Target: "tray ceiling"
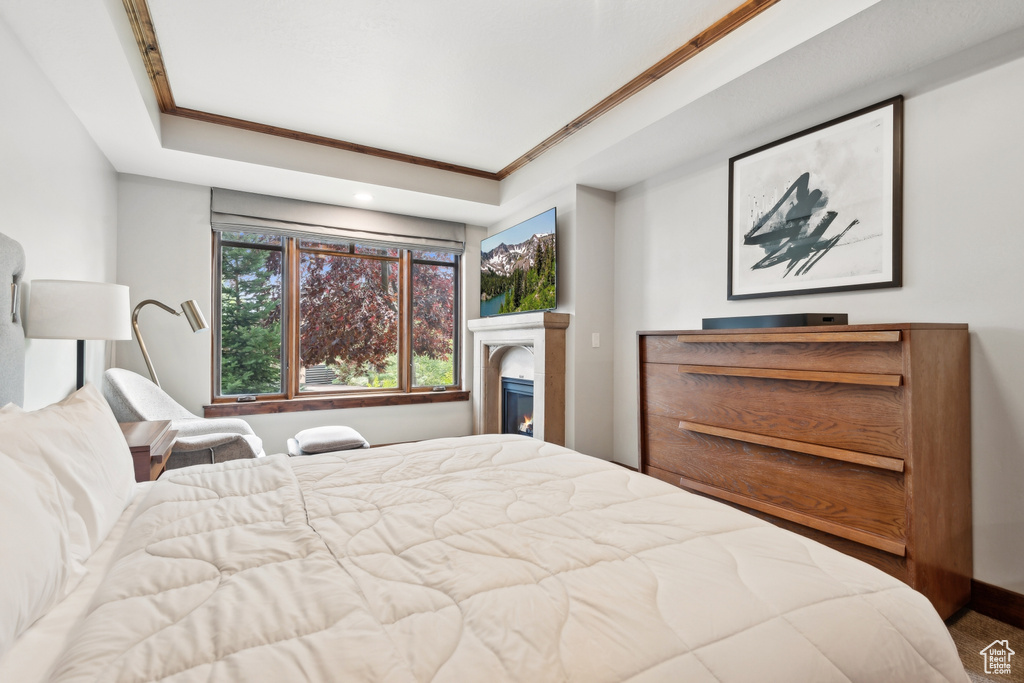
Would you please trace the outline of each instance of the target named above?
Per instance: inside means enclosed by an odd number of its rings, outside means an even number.
[[[407,0],[340,2],[325,0],[295,3],[265,0],[126,0],[126,6],[137,25],[164,93],[163,111],[285,135],[298,132],[323,145],[342,140],[354,149],[405,160],[430,160],[457,171],[501,178],[658,77],[778,0],[651,0],[630,3],[588,0],[493,0],[483,3]],[[650,69],[675,53],[676,62]]]

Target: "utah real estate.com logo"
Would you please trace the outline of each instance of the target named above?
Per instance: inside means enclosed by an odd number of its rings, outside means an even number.
[[[979,652],[985,659],[984,674],[1004,674],[1009,675],[1011,672],[1011,664],[1010,659],[1016,653],[1011,649],[1007,640],[995,640]]]

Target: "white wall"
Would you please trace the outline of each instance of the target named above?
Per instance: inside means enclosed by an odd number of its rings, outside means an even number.
[[[613,194],[582,186],[576,186],[575,248],[566,256],[575,263],[575,312],[571,342],[573,349],[573,390],[567,401],[573,427],[573,449],[605,459],[613,459],[614,256],[615,199]],[[595,333],[599,347],[593,347]]]
[[[75,116],[5,24],[0,20],[0,207],[0,231],[21,243],[26,253],[26,279],[72,279],[115,282],[116,216],[116,174]],[[75,389],[76,363],[76,342],[72,340],[28,340],[26,358],[25,408],[34,409],[59,400]],[[90,341],[86,343],[86,381],[98,382],[106,366],[108,342]]]
[[[131,175],[120,175],[119,180],[118,205],[118,271],[121,283],[130,286],[132,308],[145,299],[154,299],[177,309],[182,302],[191,299],[197,300],[207,320],[212,322],[212,241],[210,225],[210,188]],[[164,389],[189,410],[200,415],[211,397],[211,336],[209,331],[194,333],[183,317],[176,317],[151,304],[140,311],[139,325],[151,359]],[[117,365],[148,377],[148,372],[136,341],[117,342]]]
[[[1024,130],[1019,123],[1024,104],[1024,60],[1018,60],[905,100],[903,288],[730,302],[726,298],[728,153],[706,164],[677,169],[617,194],[615,249],[615,458],[635,466],[638,456],[636,330],[699,328],[703,317],[793,312],[848,312],[851,323],[892,322],[965,322],[970,325],[972,349],[973,485],[975,578],[1018,592],[1024,592],[1024,365],[1024,313],[1019,296],[1024,287],[1024,224],[1018,204],[1024,148]]]
[[[131,175],[121,175],[119,184],[118,205],[118,255],[119,281],[131,287],[133,306],[143,299],[154,298],[173,307],[188,299],[197,299],[208,320],[212,320],[212,235],[210,225],[210,188]],[[308,427],[330,424],[346,424],[358,430],[373,444],[471,434],[471,405],[468,401],[440,404],[302,412],[244,417],[262,439],[267,453],[285,452],[287,438]],[[211,403],[211,337],[209,332],[192,333],[186,321],[149,305],[140,314],[140,327],[163,388],[189,410],[201,416],[204,405]],[[483,229],[470,227],[467,231],[466,279],[463,291],[479,292],[479,242]],[[118,342],[118,366],[148,375],[141,353],[134,342]],[[463,360],[472,359],[467,333],[463,333]],[[472,377],[469,362],[464,362],[464,377]]]

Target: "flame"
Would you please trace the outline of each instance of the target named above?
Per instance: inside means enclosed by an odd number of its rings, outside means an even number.
[[[532,424],[533,420],[532,415],[525,415],[523,421],[519,426],[519,433],[529,433],[532,428]]]

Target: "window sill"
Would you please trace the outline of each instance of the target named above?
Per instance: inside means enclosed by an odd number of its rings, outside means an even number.
[[[374,394],[367,394],[352,396],[315,397],[284,400],[272,400],[248,402],[219,403],[204,406],[204,417],[234,417],[252,415],[326,410],[371,407],[376,407],[469,401],[470,392],[462,390],[448,390],[441,392],[425,392]]]

